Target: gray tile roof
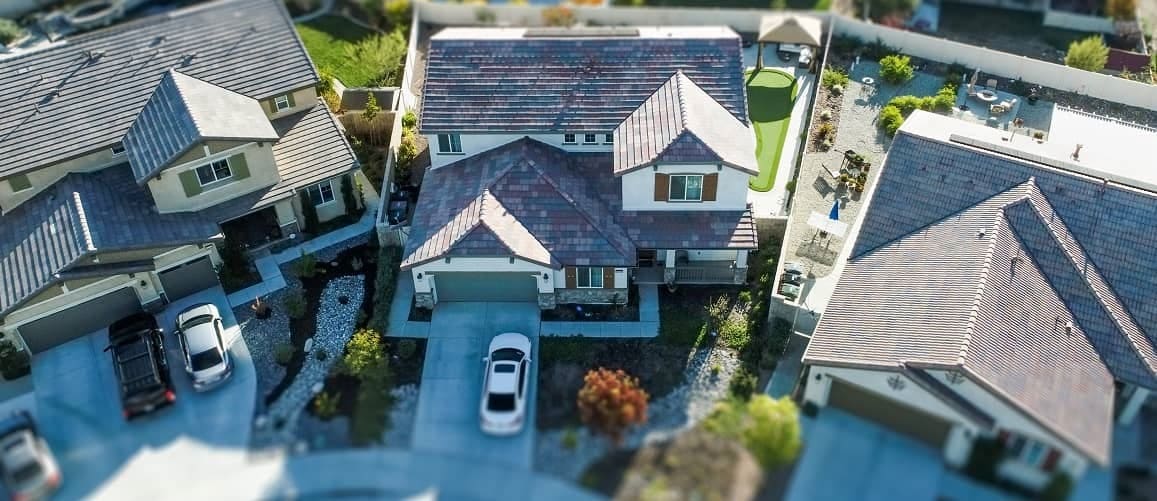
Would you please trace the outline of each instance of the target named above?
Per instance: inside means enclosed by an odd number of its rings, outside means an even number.
[[[54,275],[82,262],[86,256],[101,252],[210,241],[220,233],[216,223],[224,216],[223,208],[197,213],[157,214],[148,190],[137,185],[129,165],[125,164],[88,174],[71,174],[0,218],[0,282],[6,285],[0,289],[0,316],[5,314],[55,281]]]
[[[340,126],[321,101],[315,107],[272,121],[273,125],[281,139],[272,146],[281,181],[262,196],[259,205],[267,205],[324,180],[358,169],[359,164]]]
[[[516,256],[554,266],[634,266],[637,248],[755,248],[755,226],[748,211],[621,211],[621,181],[613,175],[611,153],[569,153],[527,137],[428,172],[418,203],[402,266],[407,268],[448,255],[489,256]],[[506,228],[484,222],[487,203],[513,219]],[[550,261],[537,257],[540,247],[548,253]]]
[[[1150,252],[1157,240],[1147,226],[1157,212],[1157,195],[960,145],[936,141],[902,131],[893,143],[844,274],[804,357],[807,362],[889,367],[908,360],[940,367],[958,367],[1101,464],[1107,461],[1115,379],[1157,389],[1157,317],[1153,315],[1157,294],[1157,256]]]
[[[123,142],[138,182],[144,183],[188,150],[209,140],[274,141],[279,138],[261,106],[256,100],[170,69],[165,74],[125,136]]]
[[[614,169],[617,176],[655,163],[720,163],[754,175],[759,174],[755,155],[756,143],[752,129],[734,116],[682,72],[673,75],[620,124],[614,131]]]
[[[432,37],[429,48],[420,124],[423,132],[476,132],[611,131],[677,71],[682,70],[736,118],[746,123],[746,107],[740,37],[726,28],[693,28],[669,28],[668,33],[631,37],[521,37],[522,30],[446,29]]]
[[[67,42],[27,54],[0,60],[0,178],[106,148],[121,140],[167,70],[172,69],[258,100],[316,83],[318,77],[280,0],[219,0],[167,14],[150,17],[71,38]]]

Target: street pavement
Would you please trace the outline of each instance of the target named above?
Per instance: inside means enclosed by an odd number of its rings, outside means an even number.
[[[415,451],[442,454],[450,454],[484,463],[504,464],[523,469],[531,469],[535,431],[535,405],[538,365],[536,360],[540,318],[538,305],[531,303],[441,303],[434,311],[430,326],[412,445]],[[516,436],[494,437],[481,433],[479,421],[484,366],[482,360],[492,338],[503,332],[519,332],[529,336],[533,344],[527,395],[528,411],[523,431]]]

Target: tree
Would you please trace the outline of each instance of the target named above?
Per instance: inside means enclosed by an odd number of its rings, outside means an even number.
[[[627,428],[633,425],[645,423],[647,419],[647,408],[649,396],[639,385],[638,379],[629,375],[620,369],[614,371],[600,367],[587,373],[584,377],[584,386],[579,390],[577,402],[582,422],[594,431],[610,438],[616,445],[620,443]]]
[[[377,115],[382,111],[376,99],[375,93],[372,91],[368,91],[368,98],[364,109],[362,115],[366,120],[372,122]]]
[[[9,19],[4,18],[0,18],[0,46],[5,46],[23,37],[25,33],[24,29],[20,27],[17,23]]]
[[[886,81],[892,84],[900,84],[909,80],[914,77],[914,70],[911,65],[911,61],[909,56],[895,54],[884,57],[880,61],[880,76]]]
[[[756,458],[766,468],[789,463],[797,457],[801,447],[801,439],[798,410],[795,404],[786,396],[776,400],[760,393],[745,402],[733,400],[721,403],[713,414],[704,421],[704,428],[720,436],[739,440]]]
[[[308,191],[302,193],[301,201],[304,226],[301,230],[311,232],[319,230],[320,223],[314,202]]]
[[[358,200],[355,194],[353,183],[351,181],[351,176],[347,175],[342,178],[341,185],[343,200],[345,206],[346,214],[355,215],[359,209]]]
[[[1069,47],[1064,62],[1068,66],[1094,72],[1098,72],[1104,69],[1108,59],[1109,49],[1104,43],[1100,35],[1094,35],[1082,40],[1072,42]]]
[[[1136,17],[1137,7],[1136,0],[1107,0],[1105,6],[1106,14],[1114,19],[1123,21],[1132,20]]]

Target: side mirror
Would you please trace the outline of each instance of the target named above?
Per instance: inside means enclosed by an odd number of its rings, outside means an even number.
[[[482,363],[487,363],[489,362],[489,358],[487,357],[482,357]]]

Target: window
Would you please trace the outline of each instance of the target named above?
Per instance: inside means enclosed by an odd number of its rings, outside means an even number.
[[[227,159],[221,159],[200,167],[196,169],[198,179],[201,186],[204,186],[222,181],[231,178],[232,174]]]
[[[612,144],[613,142],[613,134],[609,133],[604,135],[604,144]]]
[[[576,135],[572,133],[567,133],[569,134],[564,134],[564,139],[563,143],[566,144],[574,144],[577,142],[576,137]]]
[[[118,142],[111,147],[111,152],[113,156],[119,156],[125,154],[125,148],[122,142]]]
[[[1035,466],[1040,464],[1045,454],[1046,448],[1040,443],[1033,440],[1022,456],[1023,460],[1027,463]]]
[[[274,101],[277,112],[281,112],[282,111],[291,108],[292,106],[290,103],[288,95],[283,95],[275,97]]]
[[[577,288],[603,288],[603,269],[598,267],[580,267],[576,269]]]
[[[584,144],[596,144],[597,140],[597,135],[592,133],[587,133],[589,134],[584,134]]]
[[[1044,444],[1003,430],[1000,435],[1006,449],[1008,457],[1015,458],[1028,465],[1042,467],[1049,471],[1054,467],[1059,454],[1050,453],[1050,448]]]
[[[463,152],[459,134],[438,134],[438,152],[444,154],[458,154]]]
[[[13,192],[20,192],[32,188],[32,184],[26,174],[19,174],[8,178],[8,184]]]
[[[314,206],[320,206],[332,203],[335,199],[334,193],[331,182],[327,180],[316,185],[310,186],[306,189],[306,193],[310,200]]]
[[[671,175],[669,185],[669,201],[701,201],[702,195],[703,179],[703,175]]]

